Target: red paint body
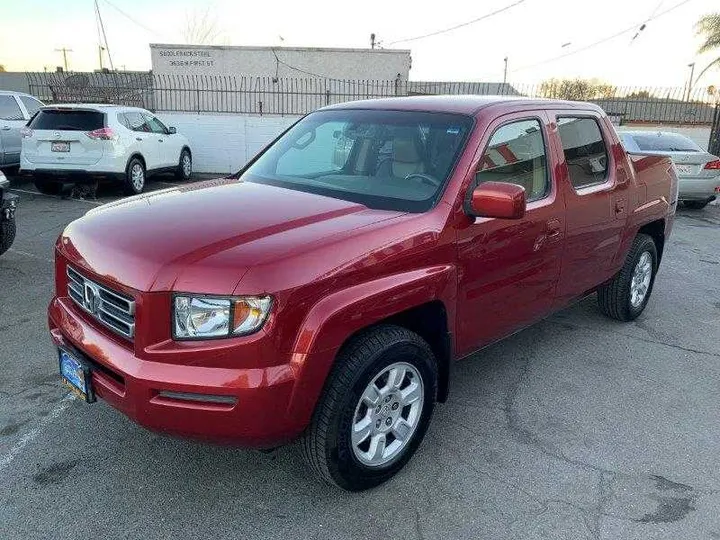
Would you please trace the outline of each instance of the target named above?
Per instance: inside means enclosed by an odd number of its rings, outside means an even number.
[[[655,222],[669,236],[675,207],[675,188],[669,160],[657,157],[629,158],[601,109],[587,104],[461,96],[380,100],[334,106],[345,107],[455,112],[475,116],[475,126],[437,205],[425,213],[413,214],[369,209],[359,204],[286,189],[229,180],[207,182],[126,199],[101,208],[70,224],[56,244],[56,295],[49,306],[49,325],[54,342],[80,351],[102,368],[92,375],[97,394],[144,426],[167,433],[251,446],[272,446],[296,437],[306,427],[340,346],[355,332],[405,310],[430,302],[441,302],[446,310],[452,357],[457,359],[536,321],[593,290],[617,273],[640,226]],[[494,128],[508,121],[528,117],[542,119],[553,186],[549,197],[528,204],[522,219],[469,218],[464,207],[485,147]],[[231,295],[271,294],[275,299],[270,317],[259,333],[227,339],[177,342],[171,338],[171,296],[173,292]],[[578,193],[571,187],[554,116],[563,112],[598,117],[610,154],[608,182]],[[70,263],[87,277],[133,297],[137,303],[135,340],[127,341],[98,324],[67,298],[66,264]],[[237,404],[184,402],[158,396],[164,390],[236,397]]]

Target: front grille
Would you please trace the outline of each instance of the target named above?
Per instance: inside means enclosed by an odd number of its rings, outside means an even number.
[[[129,339],[133,340],[135,328],[135,304],[134,300],[105,287],[83,276],[69,266],[67,268],[68,284],[68,296],[87,313],[115,332]]]

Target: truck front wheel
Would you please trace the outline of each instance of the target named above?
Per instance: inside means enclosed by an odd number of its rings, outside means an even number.
[[[635,319],[641,314],[648,302],[652,289],[658,265],[657,251],[654,241],[650,236],[643,234],[638,234],[633,243],[620,272],[609,282],[598,289],[598,303],[602,312],[609,317],[622,321],[630,321]]]
[[[324,480],[349,491],[359,491],[379,485],[392,477],[409,461],[423,439],[432,415],[437,395],[437,363],[430,347],[420,336],[404,328],[392,325],[383,325],[371,329],[359,335],[342,349],[331,372],[310,424],[301,441],[301,451],[311,469]]]

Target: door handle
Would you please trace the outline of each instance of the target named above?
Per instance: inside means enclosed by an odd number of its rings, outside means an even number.
[[[158,139],[158,142],[162,143],[163,141],[163,139]]]
[[[11,128],[12,127],[6,125],[2,127],[2,130],[5,131],[9,131]]]
[[[547,221],[546,226],[546,233],[549,240],[557,239],[561,234],[562,228],[560,220],[556,219],[552,219]]]
[[[142,141],[144,139],[141,137],[136,137],[137,142],[138,141]]]
[[[625,206],[625,200],[623,199],[618,199],[615,204],[615,212],[619,214],[624,212]]]

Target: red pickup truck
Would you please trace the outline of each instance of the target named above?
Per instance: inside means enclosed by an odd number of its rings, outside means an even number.
[[[596,291],[601,312],[623,321],[635,319],[647,304],[671,228],[677,201],[677,180],[669,158],[627,155],[602,109],[588,103],[467,96],[382,99],[331,106],[302,118],[232,177],[151,193],[102,206],[69,225],[56,243],[56,293],[49,307],[49,325],[64,381],[89,402],[99,396],[145,427],[165,433],[253,447],[273,447],[297,438],[311,470],[348,491],[368,488],[387,480],[407,463],[424,437],[436,403],[447,400],[452,363]]]

